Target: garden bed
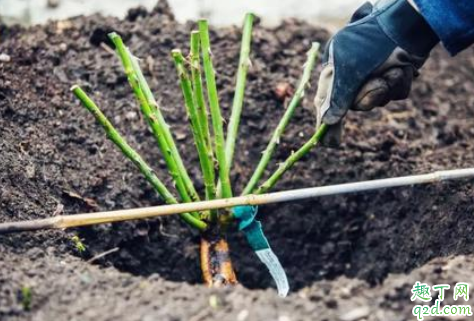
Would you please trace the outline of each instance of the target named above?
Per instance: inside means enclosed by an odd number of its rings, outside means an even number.
[[[204,320],[214,316],[223,319],[330,320],[347,315],[355,307],[368,307],[367,319],[407,319],[411,312],[410,289],[414,282],[453,283],[474,279],[474,222],[472,218],[474,185],[468,181],[349,195],[260,208],[260,216],[266,233],[289,277],[292,293],[285,301],[276,296],[270,276],[238,232],[230,233],[231,253],[241,286],[222,290],[207,290],[201,283],[198,259],[199,237],[175,217],[114,224],[71,230],[0,236],[0,316],[9,320],[30,318],[36,320],[172,320],[181,319]],[[145,75],[160,99],[166,117],[177,137],[177,142],[195,183],[200,176],[197,156],[188,127],[170,51],[175,48],[186,48],[192,24],[178,24],[163,1],[154,11],[132,10],[126,20],[98,16],[84,17],[24,29],[0,27],[0,52],[11,56],[10,62],[0,62],[0,221],[41,218],[56,215],[162,204],[157,196],[135,169],[114,147],[69,91],[70,86],[79,81],[129,141],[164,177],[165,165],[140,115],[119,62],[104,45],[108,31],[119,31],[133,52],[146,61]],[[472,48],[452,59],[439,47],[422,71],[409,100],[369,113],[352,113],[348,118],[345,142],[341,150],[317,148],[276,186],[280,190],[428,172],[432,170],[474,166],[474,57]],[[295,87],[312,41],[326,42],[329,33],[304,22],[289,20],[272,29],[255,26],[246,97],[232,175],[233,185],[242,188],[252,173],[287,102],[278,88]],[[212,29],[211,36],[222,108],[226,117],[232,101],[241,35],[240,28]],[[319,69],[313,75],[312,86],[279,145],[277,156],[282,161],[312,135],[315,121],[311,110]],[[32,288],[31,311],[24,311],[21,288]],[[78,234],[88,251],[80,256],[70,238]],[[88,259],[116,247],[117,251],[88,264]]]

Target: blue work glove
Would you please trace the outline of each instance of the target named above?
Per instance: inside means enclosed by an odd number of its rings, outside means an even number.
[[[331,39],[326,48],[323,58],[323,67],[315,100],[318,128],[321,123],[329,125],[329,129],[323,141],[327,145],[339,146],[342,134],[343,118],[349,109],[366,111],[378,106],[383,106],[393,100],[401,100],[408,97],[413,79],[429,56],[430,52],[439,41],[438,37],[417,10],[406,0],[381,0],[374,6],[368,2],[358,9],[352,18],[350,23],[341,30]]]

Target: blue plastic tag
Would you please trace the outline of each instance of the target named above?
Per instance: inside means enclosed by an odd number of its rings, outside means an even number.
[[[261,223],[255,219],[258,209],[256,206],[238,206],[233,208],[233,215],[239,222],[239,230],[244,232],[248,242],[259,258],[261,262],[265,264],[269,271],[277,286],[279,296],[286,297],[289,291],[289,286],[286,274],[282,266],[277,257],[272,250],[263,232]]]

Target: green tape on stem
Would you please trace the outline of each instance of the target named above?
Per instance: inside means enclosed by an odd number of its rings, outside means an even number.
[[[289,290],[288,280],[285,272],[275,253],[273,252],[263,231],[262,225],[259,221],[255,220],[258,210],[257,206],[238,206],[233,208],[233,215],[239,222],[239,230],[243,232],[245,235],[249,244],[261,261],[265,264],[269,271],[277,286],[278,294],[282,297],[286,297]]]

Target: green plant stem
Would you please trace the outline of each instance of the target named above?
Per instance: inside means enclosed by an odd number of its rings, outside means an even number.
[[[137,59],[129,52],[135,73],[137,74],[139,84],[142,89],[156,119],[165,138],[171,154],[178,167],[178,171],[182,178],[188,192],[193,200],[194,201],[199,201],[200,199],[198,194],[190,177],[177,148],[170,130],[161,112],[161,109],[154,97],[142,72]]]
[[[80,100],[82,104],[96,119],[104,129],[108,137],[122,152],[128,159],[132,161],[153,187],[165,201],[167,204],[177,204],[177,201],[162,182],[156,175],[153,170],[131,146],[127,143],[97,106],[78,85],[71,87],[72,92]],[[206,229],[207,227],[206,223],[196,218],[192,214],[186,213],[181,215],[182,219],[192,227],[202,231]]]
[[[180,172],[178,164],[172,156],[172,151],[169,145],[164,132],[164,126],[158,120],[155,112],[158,108],[153,108],[149,103],[147,98],[141,85],[136,71],[133,62],[134,58],[123,43],[122,39],[115,33],[111,33],[109,36],[115,45],[118,54],[122,62],[127,77],[136,97],[139,102],[142,112],[150,126],[165,160],[169,171],[174,181],[179,194],[183,202],[191,202],[193,201],[184,182],[182,172]]]
[[[204,175],[204,181],[206,192],[206,199],[211,200],[216,198],[215,174],[214,165],[214,156],[209,126],[209,120],[208,122],[209,115],[204,96],[201,71],[200,56],[200,35],[199,31],[191,31],[190,48],[190,61],[192,80],[193,93],[196,101],[196,105],[199,117],[199,122],[203,135],[204,135],[207,157],[210,163],[210,168],[205,170],[209,171],[208,176]],[[217,221],[217,211],[215,210],[210,211],[211,217],[211,221]],[[204,168],[202,173],[205,173]]]
[[[209,120],[208,122],[209,115],[206,103],[205,101],[203,87],[201,71],[200,54],[200,32],[195,30],[191,32],[190,49],[191,47],[190,57],[192,78],[193,90],[197,105],[201,127],[203,131],[205,136],[208,153],[208,157],[213,160],[214,158],[212,143],[209,127]]]
[[[250,58],[249,58],[251,46],[252,35],[252,31],[254,16],[251,12],[245,15],[241,45],[241,48],[234,96],[231,115],[227,130],[226,143],[225,149],[226,153],[226,161],[227,171],[230,173],[232,166],[236,142],[243,104],[248,70],[251,64]]]
[[[322,124],[320,127],[307,143],[306,143],[298,150],[290,155],[279,167],[270,177],[267,181],[260,186],[253,194],[260,194],[267,193],[278,182],[285,172],[289,170],[295,163],[308,153],[311,149],[317,145],[326,132],[328,128],[326,124]]]
[[[187,71],[184,65],[185,60],[180,50],[176,49],[172,51],[172,55],[177,70],[181,88],[183,93],[187,113],[189,117],[194,139],[198,153],[203,174],[205,188],[208,199],[215,199],[215,179],[212,158],[207,157],[209,155],[204,132],[202,124],[201,124],[196,101],[193,96],[193,90],[191,80]],[[216,217],[212,217],[212,219],[216,219]]]
[[[221,185],[220,195],[224,198],[232,197],[232,191],[230,181],[229,173],[226,160],[225,149],[225,141],[223,127],[223,120],[221,114],[218,98],[215,76],[215,71],[212,63],[208,24],[206,20],[199,20],[199,27],[204,70],[206,81],[211,117],[215,142],[215,152],[218,164],[219,178]]]
[[[282,135],[289,122],[294,114],[295,110],[300,103],[304,96],[304,93],[309,83],[310,77],[316,63],[318,52],[320,47],[319,43],[313,43],[311,48],[308,53],[308,57],[304,69],[303,74],[297,89],[290,103],[273,134],[270,141],[262,155],[258,165],[242,194],[247,195],[252,193],[263,175],[279,142]]]

